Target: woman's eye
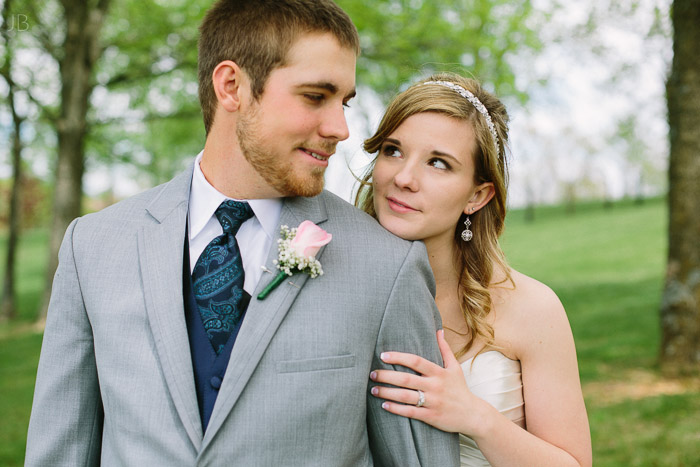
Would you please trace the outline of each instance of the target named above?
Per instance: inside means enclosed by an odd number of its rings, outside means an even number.
[[[391,145],[385,145],[382,149],[382,155],[390,157],[400,157],[401,153],[399,149],[395,146]]]
[[[446,170],[450,169],[450,166],[444,160],[440,159],[432,159],[429,163],[431,166],[437,168],[437,169]]]

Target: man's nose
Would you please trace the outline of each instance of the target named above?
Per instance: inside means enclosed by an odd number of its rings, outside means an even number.
[[[324,115],[324,119],[320,127],[320,133],[322,137],[336,140],[337,141],[341,141],[346,140],[349,136],[349,130],[343,105],[337,105],[332,108]]]

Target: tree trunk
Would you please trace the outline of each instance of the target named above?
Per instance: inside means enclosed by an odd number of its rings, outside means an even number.
[[[22,181],[22,168],[21,159],[22,145],[20,135],[20,130],[22,119],[16,112],[14,101],[14,83],[9,79],[8,84],[9,88],[8,99],[13,119],[12,167],[13,171],[9,216],[9,229],[5,267],[5,275],[3,280],[2,297],[0,304],[0,321],[8,320],[16,317],[15,261],[19,238],[20,222],[20,205]]]
[[[663,370],[670,374],[698,373],[700,366],[700,61],[697,57],[697,52],[700,47],[700,3],[696,0],[675,0],[672,9],[672,18],[674,29],[674,55],[671,73],[667,85],[667,93],[670,131],[669,208],[669,241],[667,275],[661,307],[661,326],[662,330],[661,361]]]
[[[17,114],[14,100],[15,86],[11,73],[13,58],[10,35],[8,29],[11,7],[11,0],[6,0],[3,5],[2,16],[2,34],[5,44],[5,54],[3,67],[0,72],[8,85],[8,104],[12,116],[13,128],[12,146],[11,151],[13,172],[8,221],[9,232],[6,246],[7,250],[2,290],[0,297],[0,321],[12,319],[16,314],[15,264],[16,252],[18,244],[20,223],[20,201],[22,182],[22,174],[21,155],[22,147],[20,133],[20,129],[23,119]]]
[[[62,87],[61,94],[61,113],[57,123],[58,149],[55,177],[53,204],[53,216],[50,233],[50,249],[45,288],[39,316],[40,321],[46,317],[53,279],[58,263],[58,251],[65,231],[70,222],[81,214],[82,178],[84,171],[84,145],[87,128],[87,113],[89,106],[89,98],[93,88],[93,74],[94,66],[101,53],[99,42],[99,33],[103,23],[109,0],[98,0],[97,4],[84,0],[63,0],[66,34],[62,50],[63,54],[59,62]]]

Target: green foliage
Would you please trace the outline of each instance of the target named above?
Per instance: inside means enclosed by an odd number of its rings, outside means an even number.
[[[345,9],[358,27],[363,51],[358,63],[358,83],[370,87],[386,100],[404,86],[418,77],[437,71],[451,71],[474,76],[502,96],[516,96],[523,102],[526,98],[525,90],[517,88],[511,62],[512,55],[526,50],[535,51],[542,47],[536,31],[546,19],[545,13],[534,9],[530,0],[444,0],[438,1],[416,0],[380,0],[369,3],[365,0],[338,0],[339,5]]]
[[[104,27],[102,39],[105,49],[96,74],[96,84],[91,115],[92,126],[88,138],[87,153],[99,164],[109,165],[115,163],[134,165],[149,179],[149,184],[154,185],[168,179],[180,169],[182,160],[193,156],[203,147],[204,135],[197,94],[197,28],[209,3],[202,0],[186,2],[149,0],[144,1],[122,0],[113,2]]]

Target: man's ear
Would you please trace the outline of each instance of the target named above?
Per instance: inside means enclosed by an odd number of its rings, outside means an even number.
[[[468,215],[472,214],[480,209],[488,203],[492,199],[495,194],[494,184],[491,182],[486,182],[477,186],[474,194],[468,203],[463,212]]]
[[[226,60],[219,63],[215,68],[212,75],[213,86],[219,105],[228,112],[233,112],[237,111],[249,91],[249,81],[247,76],[234,61]]]

